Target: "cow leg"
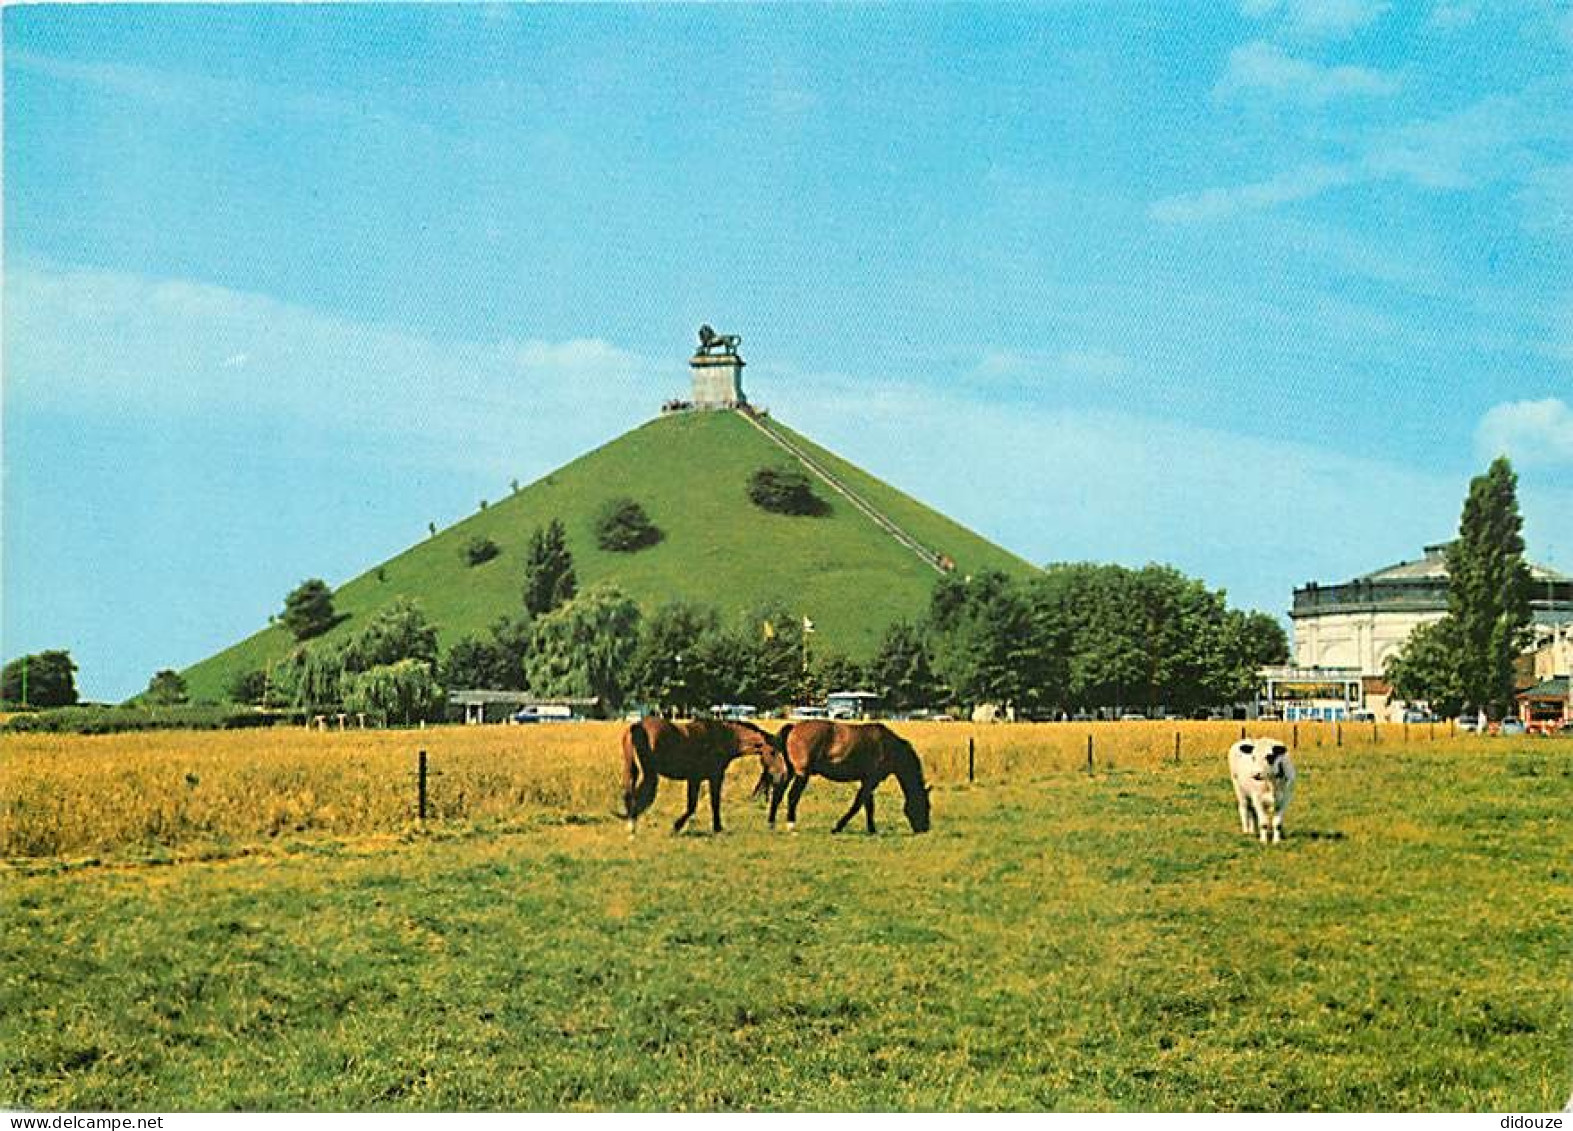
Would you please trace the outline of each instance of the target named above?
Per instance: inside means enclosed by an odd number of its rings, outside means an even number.
[[[718,774],[709,779],[709,793],[711,805],[713,832],[718,833],[722,832],[721,810],[721,792],[723,780],[723,776]]]
[[[1256,821],[1259,841],[1263,843],[1268,843],[1271,837],[1271,832],[1274,815],[1270,808],[1257,802]]]
[[[796,777],[791,782],[787,796],[788,809],[787,818],[788,831],[795,831],[797,809],[800,798],[808,782],[808,776],[804,774]]]
[[[1253,823],[1254,816],[1251,802],[1244,794],[1237,791],[1237,807],[1243,835],[1249,835],[1254,832]]]
[[[679,833],[693,815],[697,807],[701,782],[697,780],[687,781],[687,798],[686,811],[674,822],[673,833]]]
[[[840,833],[846,825],[865,805],[872,791],[867,783],[863,783],[859,788],[851,807],[836,824],[833,829],[833,833]]]

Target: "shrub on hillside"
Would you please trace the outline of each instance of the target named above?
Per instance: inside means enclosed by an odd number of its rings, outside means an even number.
[[[656,527],[640,504],[632,498],[621,497],[609,500],[598,512],[594,529],[597,543],[602,550],[618,552],[633,552],[655,544],[662,539],[662,532]]]
[[[477,534],[471,538],[461,550],[461,557],[467,566],[473,567],[497,557],[500,552],[498,545],[492,539]]]
[[[297,641],[305,640],[324,632],[336,622],[331,592],[325,582],[319,579],[309,579],[301,584],[287,596],[281,622],[291,631]]]
[[[761,508],[774,513],[801,516],[819,516],[828,512],[829,506],[814,493],[809,477],[801,469],[786,467],[762,467],[755,471],[749,480],[748,493],[750,500]]]
[[[73,680],[77,667],[67,651],[55,650],[20,657],[5,665],[0,683],[0,698],[7,702],[45,708],[66,706],[77,703],[78,693]]]
[[[185,703],[189,698],[187,685],[183,676],[171,669],[162,669],[152,677],[144,696],[150,704],[162,706],[171,706]]]

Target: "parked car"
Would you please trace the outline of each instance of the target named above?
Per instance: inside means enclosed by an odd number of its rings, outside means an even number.
[[[1458,731],[1469,733],[1474,733],[1482,730],[1478,715],[1473,714],[1459,716],[1455,721],[1455,726]]]
[[[1349,715],[1350,722],[1363,723],[1372,723],[1377,722],[1375,712],[1362,709],[1353,711]]]
[[[1418,710],[1411,709],[1404,712],[1403,717],[1403,722],[1407,724],[1428,724],[1436,721],[1435,717],[1427,712]]]
[[[1119,716],[1119,721],[1147,721],[1147,715],[1137,712],[1126,712]]]
[[[793,708],[790,713],[790,718],[799,720],[814,719],[823,719],[828,717],[828,712],[824,707],[814,706],[799,706]]]
[[[1498,733],[1507,736],[1519,736],[1527,733],[1527,729],[1523,720],[1517,717],[1509,716],[1502,720],[1498,728]]]

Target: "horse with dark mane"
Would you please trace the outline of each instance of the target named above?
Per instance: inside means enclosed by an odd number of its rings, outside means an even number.
[[[763,780],[784,782],[789,772],[769,733],[748,722],[728,720],[697,720],[678,723],[650,715],[631,725],[622,737],[625,814],[630,836],[634,835],[637,819],[654,801],[660,776],[687,782],[687,808],[674,824],[673,833],[680,832],[696,810],[701,785],[708,781],[714,832],[722,832],[720,801],[722,783],[728,766],[736,758],[751,754],[760,757]]]
[[[833,781],[860,783],[852,806],[833,828],[838,834],[861,808],[865,811],[867,832],[875,833],[874,792],[885,777],[894,776],[904,795],[904,813],[915,833],[927,832],[930,826],[929,788],[925,783],[921,764],[911,745],[882,724],[851,725],[821,720],[810,720],[785,726],[774,740],[785,757],[790,778],[771,782],[768,774],[762,774],[755,793],[771,786],[769,822],[773,827],[783,793],[788,799],[788,830],[795,829],[797,805],[811,775],[817,774]]]

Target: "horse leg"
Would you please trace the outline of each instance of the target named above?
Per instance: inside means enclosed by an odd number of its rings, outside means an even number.
[[[872,791],[866,782],[859,787],[851,807],[836,824],[833,829],[833,833],[840,833],[846,825],[860,810],[864,808]]]
[[[679,833],[694,813],[697,807],[701,782],[697,780],[691,780],[686,783],[687,787],[687,804],[685,812],[675,821],[673,828],[673,834]]]
[[[712,814],[713,833],[722,833],[721,810],[721,791],[723,780],[723,774],[718,774],[709,778],[709,791]]]
[[[864,805],[866,817],[866,830],[868,834],[875,834],[874,790],[870,789],[868,792]]]
[[[784,779],[780,783],[771,785],[768,819],[768,826],[774,828],[780,803],[788,789],[789,779]]]
[[[788,807],[787,821],[788,831],[795,831],[796,817],[798,802],[808,782],[808,775],[804,774],[793,778],[787,795]]]

